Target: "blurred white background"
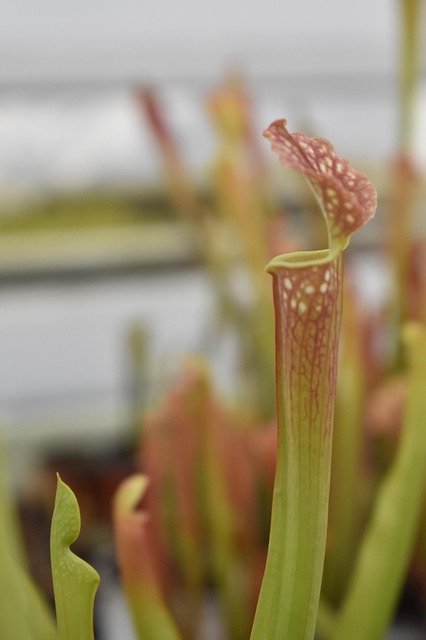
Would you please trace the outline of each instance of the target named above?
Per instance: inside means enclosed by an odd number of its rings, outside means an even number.
[[[150,2],[99,0],[67,3],[50,0],[3,3],[0,31],[0,192],[5,196],[24,196],[27,192],[85,188],[107,184],[139,184],[152,181],[158,174],[158,160],[151,138],[138,113],[130,90],[135,86],[152,84],[158,91],[190,165],[201,180],[215,146],[204,110],[205,94],[231,69],[243,72],[253,96],[259,133],[270,120],[285,115],[293,129],[308,127],[332,139],[341,153],[377,161],[389,157],[395,146],[396,118],[395,104],[398,49],[397,0],[322,1],[304,0],[293,2],[222,0],[212,3],[164,0]],[[426,114],[418,145],[419,156],[426,160]],[[419,106],[419,113],[426,113],[426,96]]]

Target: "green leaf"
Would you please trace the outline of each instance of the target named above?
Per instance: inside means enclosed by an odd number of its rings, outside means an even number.
[[[25,597],[28,623],[31,630],[31,636],[32,640],[58,640],[58,634],[53,615],[44,598],[37,587],[24,569],[20,568],[18,572],[20,584],[25,593]],[[3,640],[3,635],[0,636]]]
[[[380,640],[384,635],[395,608],[410,558],[421,511],[426,472],[426,397],[424,383],[426,376],[426,329],[415,324],[408,326],[405,336],[408,349],[409,373],[407,405],[400,445],[394,462],[380,489],[373,514],[363,540],[350,588],[332,638],[336,640]]]
[[[0,639],[5,640],[55,640],[57,636],[53,617],[37,588],[29,576],[24,563],[17,517],[9,497],[5,475],[5,454],[0,445],[0,595]]]
[[[62,481],[58,474],[55,507],[52,522],[50,543],[53,581],[59,637],[59,640],[93,640],[93,610],[95,594],[100,580],[98,573],[88,564],[73,553],[69,547],[78,537],[80,530],[80,513],[76,497],[70,488]]]

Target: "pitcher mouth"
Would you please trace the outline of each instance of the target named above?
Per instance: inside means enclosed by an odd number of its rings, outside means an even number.
[[[349,244],[350,238],[343,238],[329,249],[293,252],[279,255],[275,257],[266,265],[265,270],[272,275],[282,268],[289,269],[298,269],[318,266],[332,262],[336,259]]]

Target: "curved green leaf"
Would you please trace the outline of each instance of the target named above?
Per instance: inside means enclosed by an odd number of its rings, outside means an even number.
[[[380,489],[375,508],[361,547],[348,595],[332,636],[333,640],[381,640],[390,621],[401,589],[414,543],[417,525],[420,517],[426,472],[426,398],[425,389],[426,367],[426,331],[424,327],[412,324],[408,327],[405,336],[408,349],[409,371],[407,404],[401,440],[396,458]]]
[[[58,474],[55,507],[52,522],[50,543],[53,581],[59,637],[59,640],[93,640],[93,610],[95,594],[100,580],[98,573],[88,564],[73,553],[69,547],[78,537],[80,530],[80,513],[76,497],[70,488],[62,481]]]
[[[21,545],[20,533],[16,513],[10,500],[5,475],[5,469],[6,463],[4,451],[0,442],[0,590],[0,639],[5,640],[52,640],[57,639],[55,623],[46,603],[28,574]]]

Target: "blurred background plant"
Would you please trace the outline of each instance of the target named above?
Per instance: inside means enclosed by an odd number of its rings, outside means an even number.
[[[406,487],[414,482],[406,467],[419,470],[424,449],[419,421],[407,415],[408,370],[402,336],[406,321],[426,322],[425,127],[425,9],[422,0],[350,4],[302,2],[280,10],[260,2],[244,8],[236,2],[224,6],[209,17],[189,2],[180,14],[165,0],[143,16],[132,2],[117,15],[112,5],[69,9],[69,15],[45,0],[46,15],[22,15],[10,4],[9,31],[2,44],[8,63],[1,72],[0,241],[0,406],[5,454],[1,460],[0,511],[0,635],[6,639],[56,637],[47,603],[54,601],[48,547],[57,470],[77,494],[84,527],[74,547],[103,576],[94,615],[96,639],[145,637],[154,640],[150,625],[162,628],[161,638],[248,639],[265,562],[276,450],[272,289],[263,266],[278,252],[324,247],[327,239],[311,194],[300,177],[267,160],[260,134],[268,122],[285,114],[293,129],[330,138],[339,152],[372,177],[379,191],[379,214],[371,227],[360,233],[347,252],[345,300],[336,407],[328,543],[318,626],[319,637],[347,640],[360,611],[384,610],[373,639],[392,625],[405,638],[424,637],[426,597],[426,509]],[[133,633],[117,575],[119,566],[137,637]],[[416,398],[426,386],[425,372],[417,365]],[[222,73],[237,59],[243,72]],[[419,472],[413,479],[419,492],[425,481]],[[387,529],[379,515],[388,504]],[[382,482],[401,488],[399,498]],[[367,568],[382,580],[370,580]]]

